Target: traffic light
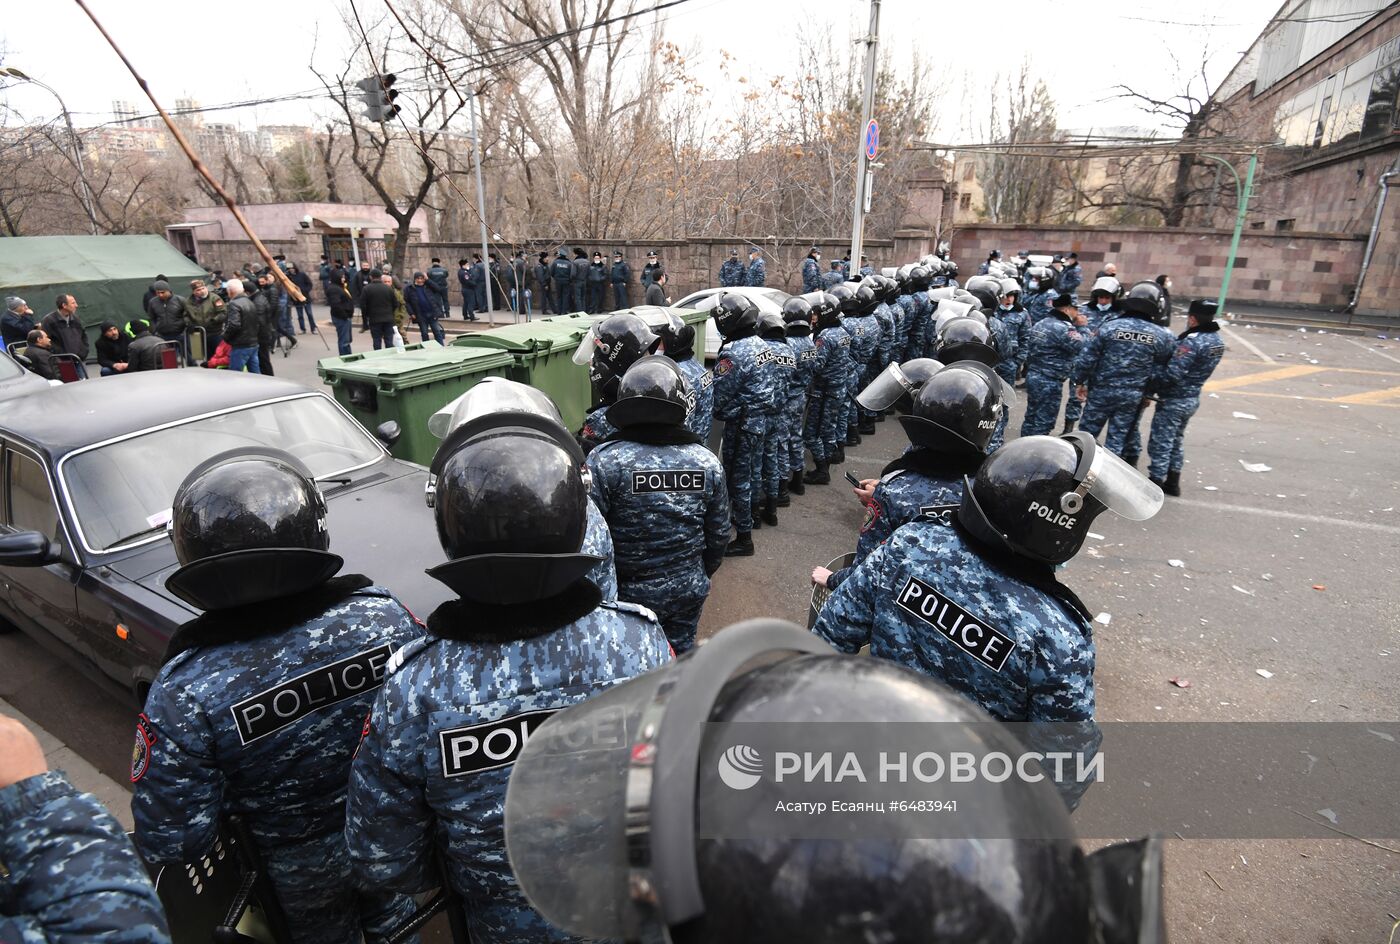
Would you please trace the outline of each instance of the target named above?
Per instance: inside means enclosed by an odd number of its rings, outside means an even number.
[[[400,93],[392,88],[397,76],[393,74],[384,74],[380,76],[372,76],[361,80],[355,84],[362,92],[360,97],[366,106],[366,116],[371,120],[382,123],[396,116],[402,109],[393,103]]]

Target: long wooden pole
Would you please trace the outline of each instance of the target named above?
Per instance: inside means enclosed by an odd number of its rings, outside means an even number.
[[[170,132],[195,169],[222,199],[271,271],[291,298],[298,302],[305,302],[305,296],[289,279],[253,230],[233,199],[209,171],[195,153],[192,147],[153,94],[148,84],[136,70],[131,62],[84,1],[75,0],[123,62],[149,99]]]

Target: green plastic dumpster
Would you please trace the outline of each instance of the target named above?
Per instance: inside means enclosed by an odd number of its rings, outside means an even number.
[[[428,421],[433,413],[486,377],[511,377],[515,361],[510,353],[483,347],[444,347],[433,341],[407,345],[402,353],[392,348],[321,359],[316,367],[324,382],[332,387],[334,398],[370,431],[390,420],[398,422],[402,434],[390,450],[397,458],[428,465],[440,441],[428,429]]]
[[[539,389],[551,398],[559,408],[566,426],[573,432],[580,428],[592,398],[586,368],[573,363],[572,357],[591,321],[587,315],[572,319],[566,318],[556,322],[542,319],[510,325],[488,331],[469,333],[454,340],[451,347],[458,349],[495,350],[506,354],[513,362],[511,378]]]

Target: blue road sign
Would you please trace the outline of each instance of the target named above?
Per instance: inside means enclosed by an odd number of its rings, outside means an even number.
[[[877,121],[872,118],[867,125],[865,132],[865,153],[868,160],[874,160],[878,151],[879,137],[879,126]]]

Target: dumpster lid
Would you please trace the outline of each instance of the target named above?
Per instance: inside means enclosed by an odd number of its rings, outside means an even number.
[[[513,365],[514,359],[509,352],[478,347],[443,347],[433,341],[407,346],[403,352],[385,350],[324,360],[318,364],[318,372],[327,380],[333,382],[336,377],[370,382],[383,389],[398,389]]]
[[[468,333],[454,340],[451,345],[459,347],[494,348],[515,353],[549,353],[562,348],[572,351],[588,326],[587,322],[555,323],[539,320],[503,326],[486,331]]]

